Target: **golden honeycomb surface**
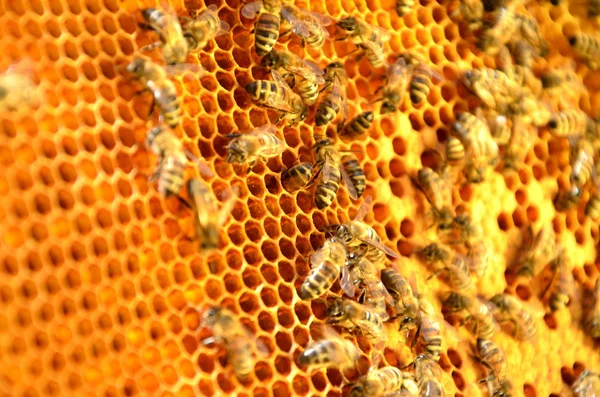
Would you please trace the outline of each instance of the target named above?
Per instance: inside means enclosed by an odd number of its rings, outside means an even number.
[[[164,199],[149,180],[157,160],[144,145],[145,134],[157,119],[149,120],[150,94],[136,94],[140,87],[122,69],[142,47],[156,40],[155,34],[138,28],[138,10],[158,4],[132,0],[3,0],[0,15],[0,71],[25,58],[32,61],[34,78],[45,98],[39,107],[0,115],[0,394],[10,396],[87,396],[140,395],[341,396],[346,390],[339,370],[310,372],[297,367],[294,360],[311,341],[311,329],[324,321],[324,303],[301,301],[296,291],[309,270],[308,256],[324,242],[323,225],[347,221],[361,204],[352,201],[342,186],[332,207],[318,212],[309,191],[289,194],[282,189],[278,174],[297,159],[310,162],[314,129],[311,118],[295,127],[278,128],[288,147],[282,156],[256,165],[251,173],[225,162],[226,135],[268,123],[268,113],[252,103],[243,88],[249,81],[265,77],[253,52],[252,21],[240,16],[241,1],[216,2],[220,17],[232,26],[230,33],[219,37],[189,62],[202,64],[208,72],[201,79],[186,74],[174,77],[185,110],[177,134],[191,152],[204,160],[215,174],[205,180],[219,199],[233,185],[240,190],[234,209],[223,229],[219,253],[203,255],[193,237],[193,215],[175,198]],[[477,284],[479,294],[488,297],[506,290],[521,297],[535,316],[539,334],[534,341],[517,341],[500,331],[494,339],[506,352],[516,396],[570,396],[569,385],[584,368],[600,371],[599,347],[581,330],[581,291],[568,309],[548,316],[538,298],[542,286],[521,281],[506,283],[505,267],[512,262],[526,226],[551,224],[568,253],[579,291],[589,289],[598,275],[595,252],[599,226],[584,217],[582,208],[556,213],[552,201],[559,188],[568,185],[568,146],[541,129],[524,163],[513,173],[492,172],[483,184],[454,188],[454,205],[465,207],[484,230],[487,244],[499,256]],[[420,291],[440,310],[439,293],[448,289],[426,266],[410,256],[413,249],[435,237],[426,216],[429,206],[409,180],[421,166],[421,154],[427,149],[441,150],[456,111],[472,109],[479,103],[458,80],[461,73],[472,67],[494,66],[494,60],[474,49],[472,35],[448,17],[456,4],[444,0],[423,2],[403,18],[397,17],[393,0],[317,1],[296,4],[338,19],[352,14],[391,31],[390,52],[418,51],[443,75],[424,104],[414,107],[407,100],[398,113],[376,118],[368,139],[339,146],[356,151],[367,178],[366,195],[373,196],[374,208],[365,220],[381,235],[385,244],[408,257],[402,266],[416,275]],[[204,346],[200,340],[211,333],[199,327],[202,309],[214,303],[231,308],[269,352],[257,355],[254,373],[245,384],[236,379],[222,347]],[[321,51],[302,47],[296,37],[285,37],[279,45],[322,66],[335,59],[345,59],[350,79],[347,88],[351,116],[368,108],[380,84],[366,59],[356,63],[350,43],[328,40]],[[550,54],[536,64],[536,70],[563,64],[573,55],[565,36],[575,32],[597,30],[597,23],[586,18],[583,5],[542,2],[528,5],[550,44]],[[471,355],[472,337],[465,328],[446,329],[441,363],[447,395],[487,395],[487,390],[474,384],[485,375]],[[573,104],[594,117],[600,116],[600,75],[577,63],[577,70],[589,90]],[[393,323],[386,325],[387,340],[383,362],[401,367],[411,363],[412,355]],[[367,372],[372,346],[360,337],[356,338],[363,355],[356,369],[345,374],[352,380]],[[168,4],[179,15],[205,8],[205,4],[194,0]],[[160,52],[148,54],[159,61]]]

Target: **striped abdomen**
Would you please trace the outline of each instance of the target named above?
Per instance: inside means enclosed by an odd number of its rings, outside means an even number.
[[[305,104],[309,106],[315,104],[318,98],[319,91],[319,87],[316,81],[308,79],[303,78],[299,76],[296,76],[296,87]]]
[[[468,265],[466,260],[461,256],[457,255],[455,258],[451,259],[452,263],[447,269],[449,273],[448,284],[452,287],[458,290],[468,289],[471,285],[471,279]]]
[[[312,48],[321,48],[324,43],[326,39],[324,28],[318,28],[314,31],[312,31],[310,35],[306,37],[304,37],[305,42]]]
[[[329,176],[329,180],[325,183],[321,180],[317,186],[315,193],[315,203],[318,209],[323,209],[329,206],[333,201],[336,197],[340,182],[341,178],[340,172],[338,168],[333,168]]]
[[[309,300],[317,298],[330,289],[333,284],[337,279],[340,272],[340,268],[331,262],[326,260],[321,264],[311,270],[301,286],[300,295],[301,299],[305,300]]]
[[[233,339],[227,343],[228,357],[228,361],[232,363],[235,372],[238,378],[243,379],[247,378],[254,370],[254,365],[255,365],[250,344],[251,339],[245,337],[245,336],[240,336]]]
[[[374,396],[387,395],[387,393],[392,393],[401,389],[403,383],[404,377],[402,373],[398,368],[391,366],[387,366],[380,369],[370,372],[364,381],[365,389],[373,393],[368,394]]]
[[[414,74],[409,86],[410,98],[412,103],[417,104],[423,101],[429,95],[431,82],[431,73],[427,66],[419,64],[414,68]]]
[[[315,124],[318,126],[323,126],[328,124],[335,119],[337,115],[341,108],[341,100],[342,99],[330,94],[320,103],[315,116]]]
[[[344,170],[348,175],[357,193],[357,196],[360,198],[364,192],[365,188],[366,178],[364,172],[357,159],[350,156],[345,156],[342,158],[343,166]]]
[[[396,10],[399,16],[401,17],[410,12],[415,5],[415,1],[413,0],[397,0],[396,6]]]
[[[422,319],[421,327],[420,331],[422,340],[424,354],[429,358],[435,361],[439,361],[442,347],[442,340],[439,323],[425,316]]]
[[[166,196],[178,195],[184,183],[184,172],[186,164],[185,159],[181,159],[179,156],[171,155],[164,158],[160,167],[158,178],[158,192]]]
[[[479,357],[492,371],[497,378],[504,379],[507,374],[507,365],[504,354],[495,343],[490,340],[483,338],[477,338],[477,346]]]
[[[482,303],[480,303],[477,308],[475,313],[470,313],[473,318],[475,322],[475,326],[473,330],[476,337],[484,339],[490,339],[495,332],[496,328],[496,323],[491,313],[486,306]]]
[[[572,182],[577,186],[582,186],[586,184],[590,179],[593,171],[594,163],[593,159],[589,153],[583,149],[579,149],[572,165],[571,178]]]
[[[255,49],[258,56],[263,56],[271,51],[276,43],[279,36],[280,20],[279,12],[275,13],[262,11],[257,19],[255,27]]]
[[[571,108],[554,114],[552,115],[548,124],[548,130],[553,136],[564,137],[570,135],[581,135],[586,131],[587,123],[587,115],[581,111],[577,110]]]
[[[591,196],[585,208],[585,215],[593,221],[597,221],[600,217],[600,196],[598,192],[594,192]]]
[[[516,329],[515,330],[515,335],[518,339],[527,340],[531,340],[536,336],[537,332],[537,326],[534,320],[528,311],[520,307],[513,315],[515,322]]]
[[[358,359],[359,353],[356,347],[349,341],[342,339],[324,339],[314,343],[305,350],[298,358],[298,364],[302,367],[309,367],[313,369],[332,367],[343,369],[353,365],[356,359]]]
[[[313,175],[313,168],[312,164],[308,163],[302,163],[298,164],[282,173],[281,178],[282,187],[287,191],[291,193],[296,191],[306,186],[312,177]]]
[[[460,140],[455,137],[449,137],[446,143],[445,149],[446,161],[451,165],[456,165],[464,160],[465,154],[465,149],[463,145]]]
[[[357,139],[364,138],[372,124],[373,120],[373,111],[368,111],[362,113],[355,117],[349,122],[339,131],[338,135],[343,138],[352,139],[352,140]]]
[[[258,80],[247,84],[245,88],[247,92],[251,95],[253,100],[260,104],[265,104],[269,98],[274,96],[280,98],[280,101],[285,101],[283,102],[289,103],[289,92],[282,87],[278,84],[274,82],[266,80]]]
[[[174,128],[178,125],[182,112],[179,98],[176,90],[173,84],[169,80],[167,84],[160,85],[156,84],[149,84],[148,88],[152,91],[157,105],[160,109],[161,115],[164,121],[169,127]]]
[[[579,57],[583,58],[586,62],[587,66],[592,70],[597,70],[600,66],[600,45],[598,41],[594,36],[587,34],[579,34],[569,37],[569,43]]]

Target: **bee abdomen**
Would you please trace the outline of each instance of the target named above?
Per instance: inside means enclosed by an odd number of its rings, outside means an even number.
[[[308,163],[301,163],[287,170],[282,173],[281,178],[282,187],[287,191],[291,193],[296,191],[304,187],[309,182],[312,177],[313,173],[313,168],[312,164]]]
[[[168,161],[162,170],[162,172],[159,177],[158,184],[158,192],[166,196],[175,195],[179,194],[179,192],[184,183],[184,172],[185,164],[181,163],[176,160],[172,161]]]
[[[320,296],[330,288],[339,276],[340,269],[332,263],[326,260],[325,262],[313,269],[311,271],[306,278],[301,286],[300,297],[304,300],[314,299]]]
[[[367,111],[353,118],[349,123],[345,125],[339,133],[339,137],[346,137],[350,139],[354,139],[361,138],[367,133],[372,123],[373,119],[373,112]]]
[[[445,153],[447,162],[451,165],[457,165],[460,161],[464,160],[465,154],[465,149],[463,145],[460,140],[455,137],[449,137],[446,143]]]
[[[596,193],[594,193],[590,198],[585,208],[585,215],[593,221],[597,221],[600,217],[600,196]]]
[[[343,161],[343,167],[350,179],[353,184],[356,191],[358,197],[361,197],[364,192],[365,188],[366,178],[363,170],[358,161],[354,158],[347,156]]]
[[[401,17],[410,12],[411,10],[414,6],[414,0],[398,0],[396,4],[396,10],[399,16]]]
[[[248,377],[254,370],[254,361],[250,344],[248,341],[239,339],[235,342],[228,345],[231,361],[233,363],[234,371],[239,378],[244,379]]]
[[[556,113],[551,117],[548,126],[549,131],[553,136],[562,137],[575,134],[583,134],[586,129],[586,116],[583,112],[573,109],[569,109],[564,111]]]
[[[322,126],[327,124],[334,120],[338,113],[340,108],[339,104],[335,101],[334,101],[329,98],[327,98],[320,104],[317,110],[315,117],[315,124],[318,126]]]
[[[316,103],[318,98],[319,88],[317,83],[306,79],[302,78],[298,84],[297,83],[297,88],[300,95],[303,99],[306,105],[310,106]]]
[[[326,183],[320,183],[317,187],[315,194],[315,203],[318,209],[323,209],[331,205],[336,196],[339,189],[339,179],[335,180],[331,179]]]
[[[426,99],[430,91],[430,79],[428,75],[427,77],[427,72],[417,69],[417,74],[413,78],[410,84],[410,98],[412,102],[416,104],[421,102]]]
[[[279,35],[280,23],[280,19],[278,15],[264,12],[260,14],[256,23],[255,38],[255,47],[257,55],[261,56],[265,55],[271,51],[276,43]]]

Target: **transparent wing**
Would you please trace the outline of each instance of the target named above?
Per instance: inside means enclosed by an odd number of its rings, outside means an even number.
[[[286,5],[282,6],[281,13],[284,18],[292,25],[292,32],[302,37],[309,37],[311,34],[311,30],[309,25],[303,19],[302,11],[292,5]]]
[[[362,43],[367,50],[372,52],[379,60],[385,63],[386,62],[385,55],[385,51],[382,44],[373,42],[374,41],[363,41],[363,43]]]
[[[394,258],[399,258],[400,256],[381,242],[366,238],[359,238],[361,241],[374,247],[383,251],[389,256],[393,257]]]
[[[388,85],[392,87],[399,85],[401,81],[405,79],[409,72],[409,69],[404,58],[401,57],[397,59],[395,63],[390,66],[387,71]]]
[[[355,221],[362,221],[371,209],[372,207],[372,197],[370,196],[366,196],[363,201],[357,212],[357,213],[353,219]]]
[[[256,17],[258,13],[262,6],[262,2],[263,1],[259,0],[254,2],[245,4],[242,8],[241,12],[243,17],[250,19],[252,19]]]
[[[322,173],[323,183],[327,183],[331,178],[330,178],[333,173],[335,173],[336,169],[336,165],[332,162],[330,157],[326,155],[323,167]]]
[[[311,268],[314,268],[318,266],[323,263],[325,257],[325,253],[323,249],[321,248],[313,253],[310,258]]]
[[[394,306],[394,302],[393,298],[389,293],[386,288],[382,285],[380,280],[376,277],[369,277],[364,281],[365,285],[365,288],[372,297],[376,299],[383,297],[388,305]]]
[[[199,78],[205,75],[206,71],[202,65],[189,63],[183,63],[181,64],[167,65],[163,66],[167,74],[171,76],[174,76],[188,72],[194,73]]]
[[[303,77],[307,79],[314,80],[319,84],[324,84],[325,80],[321,77],[324,73],[323,69],[313,62],[297,58],[297,62],[294,62],[294,64],[287,66],[286,69],[292,73],[296,74]]]
[[[273,69],[271,72],[273,79],[282,89],[287,91],[289,95],[270,95],[267,99],[265,103],[266,106],[285,112],[293,112],[294,110],[292,106],[283,98],[286,97],[291,97],[293,94],[289,86],[280,74]]]
[[[332,95],[336,97],[340,98],[342,105],[342,113],[344,121],[348,118],[348,107],[347,100],[340,77],[336,74],[334,77],[334,81],[332,85]]]
[[[239,190],[237,186],[232,187],[232,192],[231,196],[225,203],[222,207],[219,213],[218,225],[222,225],[225,224],[231,213],[236,202],[236,200],[239,195]]]
[[[343,292],[350,297],[353,297],[355,293],[355,288],[353,280],[347,267],[348,266],[344,266],[341,268],[340,285],[341,287]]]
[[[359,197],[358,198],[358,193],[351,179],[343,167],[340,166],[339,168],[343,180],[350,196],[353,200],[357,200]]]
[[[252,130],[251,133],[254,134],[269,134],[276,135],[277,131],[277,127],[275,125],[271,124],[266,124]]]

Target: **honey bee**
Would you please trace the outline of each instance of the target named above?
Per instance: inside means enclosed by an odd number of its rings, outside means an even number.
[[[589,69],[594,71],[600,69],[600,45],[597,38],[593,35],[582,33],[571,35],[568,39],[569,43],[573,49],[577,57],[581,58],[585,62]]]
[[[441,382],[442,370],[437,363],[437,362],[425,355],[419,355],[414,359],[415,373],[415,377],[417,381],[419,392],[419,397],[445,397],[446,395]]]
[[[187,41],[190,54],[198,54],[208,43],[211,40],[218,36],[228,33],[230,28],[229,24],[218,17],[218,7],[215,5],[209,5],[207,8],[193,18],[182,18],[183,22],[183,26],[184,36]]]
[[[351,198],[355,200],[359,198],[356,186],[353,183],[353,181],[347,173],[343,166],[341,156],[334,143],[329,137],[316,142],[313,146],[315,161],[318,172],[322,177],[317,186],[315,193],[315,203],[320,210],[330,205],[333,201],[339,188],[339,181],[343,179],[349,194]]]
[[[201,322],[201,326],[205,328],[209,328],[214,336],[203,340],[203,344],[207,345],[215,343],[224,342],[227,350],[227,361],[231,363],[237,377],[243,380],[247,378],[254,369],[254,362],[252,350],[252,344],[255,339],[250,333],[248,329],[236,318],[234,313],[224,308],[218,307],[209,307],[204,311]]]
[[[594,299],[594,303],[591,307],[584,321],[584,328],[589,335],[593,338],[600,338],[600,278],[597,278],[595,286],[593,291]]]
[[[586,205],[585,210],[585,214],[591,221],[596,222],[600,217],[600,194],[598,191],[594,191],[591,195]]]
[[[512,385],[508,378],[509,378],[508,367],[504,352],[495,343],[490,340],[478,337],[476,342],[477,348],[477,358],[486,368],[488,372],[487,379],[491,395],[495,397],[509,397],[512,393]]]
[[[382,101],[380,112],[382,114],[387,114],[397,111],[399,107],[402,103],[410,82],[410,78],[411,72],[408,67],[404,58],[400,57],[396,62],[389,67],[386,76],[386,82],[382,89],[382,97],[376,101]]]
[[[552,115],[548,124],[548,129],[551,134],[556,137],[578,136],[583,134],[586,130],[587,122],[587,115],[582,111],[570,108]]]
[[[410,66],[412,70],[412,76],[409,85],[409,94],[412,104],[419,104],[429,96],[432,83],[432,79],[441,80],[441,76],[429,66],[425,64],[423,60],[417,55],[410,53],[405,53],[401,56],[405,59],[406,64]]]
[[[322,76],[325,72],[319,66],[312,62],[304,60],[293,54],[282,51],[271,50],[261,61],[261,66],[278,70],[281,73],[287,71],[295,76],[295,87],[303,99],[305,104],[309,106],[314,104],[317,100],[319,92],[319,85],[325,83],[325,81]]]
[[[505,43],[518,34],[519,28],[519,24],[516,17],[515,9],[512,5],[508,7],[503,7],[498,11],[496,19],[492,26],[487,26],[481,34],[477,37],[476,44],[477,48],[489,55],[493,56],[500,50]]]
[[[531,340],[537,335],[537,326],[534,319],[517,298],[504,294],[498,294],[491,298],[490,302],[494,304],[498,309],[495,313],[496,319],[499,322],[503,322],[510,321],[513,325],[512,336],[520,340]]]
[[[374,119],[373,112],[371,111],[367,111],[358,115],[352,119],[347,123],[342,124],[342,125],[338,130],[338,136],[343,140],[363,140],[367,135],[372,123]]]
[[[399,393],[404,391],[409,396],[416,396],[418,392],[418,387],[412,375],[408,372],[404,372],[393,366],[388,366],[378,369],[379,360],[375,359],[368,373],[352,386],[349,397],[365,397],[392,396],[404,395]],[[381,356],[375,355],[376,358]]]
[[[215,198],[211,193],[209,187],[198,179],[193,178],[188,181],[188,191],[193,203],[192,207],[195,212],[195,228],[196,236],[200,241],[200,246],[202,250],[213,250],[218,247],[219,239],[219,228],[226,222],[235,202],[235,195],[227,201],[219,212]]]
[[[275,135],[276,131],[276,127],[271,124],[266,124],[251,131],[243,134],[231,134],[227,136],[233,139],[227,147],[227,162],[240,164],[249,163],[250,167],[254,166],[258,160],[266,161],[267,159],[278,156],[285,151],[286,147],[284,142]]]
[[[260,80],[249,83],[245,86],[245,90],[249,93],[254,101],[265,107],[274,109],[283,113],[277,121],[283,118],[287,120],[289,124],[293,125],[305,119],[307,112],[307,106],[299,95],[293,92],[281,75],[272,69],[271,74],[274,81]]]
[[[557,211],[565,211],[575,207],[579,204],[582,198],[583,191],[577,186],[571,186],[568,190],[564,191],[559,191],[554,201],[555,207]]]
[[[291,4],[284,4],[281,8],[281,15],[290,23],[292,32],[298,35],[302,38],[302,45],[308,44],[312,48],[321,48],[327,38],[329,38],[329,34],[325,27],[331,24],[332,20],[327,16],[296,7]]]
[[[540,56],[545,57],[548,52],[548,44],[541,32],[539,25],[536,19],[532,15],[516,14],[516,21],[519,27],[519,31],[521,38],[521,40],[527,42],[534,49],[538,52]]]
[[[464,310],[469,314],[463,321],[464,324],[472,320],[472,326],[471,331],[477,338],[490,339],[495,333],[497,326],[493,316],[492,312],[488,306],[480,300],[476,298],[472,298],[457,292],[451,292],[443,303],[443,307],[448,314],[460,312]]]
[[[140,80],[145,89],[150,90],[156,103],[160,109],[161,117],[168,126],[175,129],[180,120],[182,112],[181,107],[181,101],[177,94],[175,86],[168,77],[165,69],[149,60],[140,58],[135,58],[127,67],[127,71],[136,79]]]
[[[372,200],[370,196],[365,198],[354,219],[344,224],[335,224],[327,226],[325,230],[330,233],[350,248],[356,247],[366,243],[368,247],[366,254],[366,258],[375,264],[381,263],[384,259],[386,254],[394,258],[400,257],[396,253],[384,245],[374,229],[367,225],[362,221],[371,208]]]
[[[471,90],[482,102],[488,108],[494,110],[502,114],[507,114],[511,109],[523,96],[523,88],[516,80],[511,78],[505,73],[499,70],[488,68],[476,69],[465,72],[463,81],[467,88]]]
[[[444,180],[434,171],[428,167],[424,167],[418,171],[417,178],[415,185],[425,196],[427,200],[431,205],[434,217],[440,229],[446,229],[451,226],[454,215],[451,203],[451,191]]]
[[[524,161],[528,153],[532,146],[532,139],[534,134],[537,134],[537,129],[527,123],[520,117],[512,117],[512,132],[507,146],[505,147],[503,156],[504,160],[504,168],[517,170]]]
[[[376,269],[373,263],[367,259],[364,255],[367,251],[368,247],[364,245],[350,251],[347,257],[346,263],[350,276],[353,281],[354,285],[360,285],[363,289],[358,301],[373,309],[382,321],[386,321],[389,317],[386,311],[386,302],[392,304],[393,300],[387,291],[381,280],[377,276]],[[347,292],[350,297],[354,296],[351,290]]]
[[[478,223],[474,222],[469,213],[463,213],[456,216],[453,220],[452,228],[458,232],[458,238],[456,238],[456,241],[465,245],[467,248],[472,249],[472,247],[482,241],[483,237],[483,231],[481,227]]]
[[[506,74],[510,80],[515,81],[523,90],[527,94],[533,94],[537,98],[542,91],[543,86],[539,79],[534,74],[531,69],[518,64],[514,64],[510,53],[508,47],[503,46],[499,52],[498,61],[498,69]],[[514,112],[519,111],[525,114],[527,110],[534,111],[537,107],[531,104],[526,108],[520,101],[510,109]]]
[[[41,101],[41,94],[37,88],[32,78],[34,69],[32,64],[28,61],[21,61],[10,66],[4,73],[0,74],[0,112],[14,112],[27,107],[36,107],[40,105]]]
[[[255,51],[258,56],[263,56],[270,52],[276,44],[279,37],[280,25],[280,20],[281,0],[259,0],[254,2],[245,4],[241,11],[243,16],[250,19],[254,18],[258,12],[258,18],[255,23]]]
[[[555,259],[559,254],[561,250],[552,226],[546,226],[541,228],[534,238],[530,248],[529,246],[523,256],[517,269],[517,274],[529,277],[535,277],[543,268],[547,264]],[[531,234],[531,229],[529,229],[529,233]]]
[[[302,352],[298,358],[298,365],[301,367],[308,367],[314,370],[325,368],[337,368],[342,371],[354,367],[360,356],[360,351],[351,341],[344,339],[338,334],[327,328],[323,339],[312,343]]]
[[[457,166],[463,163],[465,159],[466,155],[465,148],[459,139],[451,135],[446,142],[445,147],[445,154],[446,162],[451,166]]]
[[[418,299],[409,282],[394,269],[387,268],[381,271],[381,281],[394,300],[395,317],[400,317],[400,331],[405,331],[413,329],[417,327],[420,316]]]
[[[586,126],[585,137],[591,145],[594,151],[596,152],[600,151],[600,120],[589,117],[586,117]]]
[[[590,142],[585,139],[574,140],[572,144],[571,173],[570,178],[571,182],[576,186],[581,187],[587,184],[591,180],[594,175],[594,151]]]
[[[152,8],[142,10],[142,16],[144,21],[140,26],[155,31],[162,41],[141,48],[142,51],[151,50],[161,46],[165,62],[170,65],[178,63],[184,63],[188,55],[188,43],[184,36],[180,23],[176,15],[164,12],[160,10]]]
[[[337,298],[329,303],[326,313],[328,317],[327,324],[333,324],[347,329],[350,331],[357,330],[363,335],[374,341],[381,341],[384,337],[382,321],[379,315],[365,306],[356,302],[341,298]]]
[[[347,76],[343,65],[338,62],[335,62],[328,65],[325,70],[325,74],[324,78],[326,85],[323,89],[324,93],[324,97],[321,101],[317,109],[315,116],[315,124],[318,126],[324,126],[334,121],[341,109],[344,121],[348,116],[348,108],[344,85],[347,81]]]
[[[553,272],[553,276],[546,290],[543,294],[543,297],[548,291],[549,295],[548,305],[553,313],[567,306],[573,293],[572,291],[573,279],[572,275],[568,270],[566,263],[566,255],[563,253],[550,265]]]
[[[358,199],[363,195],[365,189],[366,179],[364,172],[358,161],[354,156],[350,155],[346,155],[342,157],[342,165],[349,178],[350,182],[354,187]]]
[[[442,268],[435,271],[434,275],[441,273],[446,273],[446,281],[451,287],[460,290],[464,290],[469,289],[472,285],[469,269],[469,258],[454,252],[448,246],[437,243],[432,243],[421,250],[420,255],[425,263],[434,264],[441,264]]]
[[[151,179],[158,179],[158,189],[159,193],[168,197],[172,195],[178,195],[184,183],[184,177],[185,169],[188,159],[185,153],[182,142],[169,130],[160,126],[158,126],[151,129],[148,133],[146,139],[146,145],[159,159],[156,169]]]
[[[328,239],[320,249],[313,253],[310,260],[311,266],[311,272],[307,276],[301,286],[300,294],[300,298],[304,300],[309,300],[316,299],[330,289],[334,282],[340,277],[340,284],[343,290],[353,293],[354,286],[348,270],[345,264],[347,252],[345,245],[336,239]]]
[[[465,23],[469,31],[474,32],[482,28],[483,24],[484,10],[484,6],[482,1],[474,0],[461,0],[460,4],[456,10],[450,14],[453,19],[454,19],[460,15],[460,19]]]
[[[309,163],[303,162],[305,163],[300,163],[284,171],[281,175],[281,182],[282,186],[287,192],[292,193],[301,189],[305,187],[312,180],[313,174],[313,165]]]
[[[337,25],[346,32],[346,36],[338,40],[343,40],[350,37],[352,41],[358,48],[363,49],[363,53],[360,58],[365,54],[372,66],[377,67],[385,66],[386,64],[384,45],[391,38],[391,34],[386,30],[382,28],[373,26],[364,21],[354,17],[346,17],[337,22]]]
[[[493,115],[487,118],[488,127],[489,127],[492,138],[499,146],[507,145],[510,141],[512,133],[512,129],[509,120],[506,116],[502,115]]]
[[[572,385],[572,390],[575,397],[595,397],[600,395],[600,375],[591,371],[587,370],[582,372]]]
[[[415,339],[420,338],[423,351],[423,355],[436,362],[440,360],[442,345],[442,340],[440,322],[433,315],[433,310],[430,304],[424,302],[424,298],[420,297],[419,299],[420,315],[419,313],[420,320]]]

